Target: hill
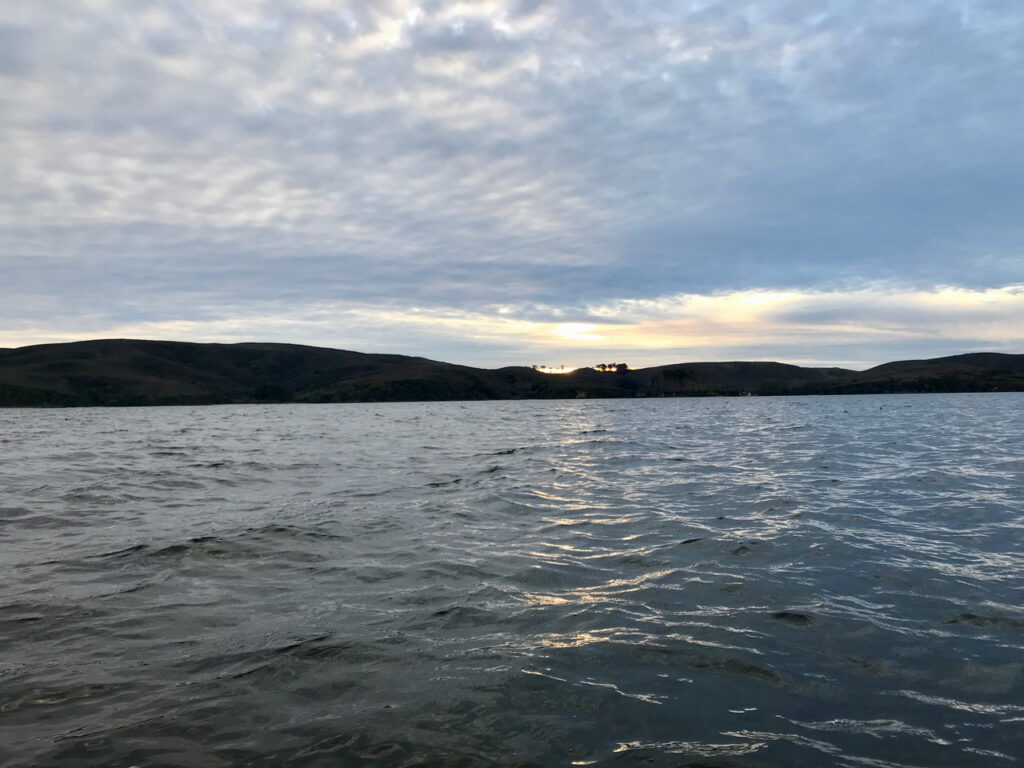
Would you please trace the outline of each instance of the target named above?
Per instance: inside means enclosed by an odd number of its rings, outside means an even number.
[[[263,343],[220,344],[114,339],[0,349],[0,406],[100,406],[202,404],[258,402],[339,402],[604,397],[699,396],[750,394],[843,394],[850,393],[1024,390],[1024,355],[977,353],[937,359],[888,363],[862,372],[836,368],[808,368],[771,362],[688,363],[613,373],[586,368],[562,375],[544,374],[523,366],[488,370],[399,355],[369,354],[309,346]]]

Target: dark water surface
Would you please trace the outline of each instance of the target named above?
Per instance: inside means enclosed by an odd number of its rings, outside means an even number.
[[[1013,766],[1024,760],[1024,395],[951,395],[0,411],[0,764],[5,766],[466,765]]]

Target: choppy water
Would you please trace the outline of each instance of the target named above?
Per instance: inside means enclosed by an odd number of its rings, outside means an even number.
[[[1024,395],[961,395],[0,411],[0,763],[5,766],[460,765],[1014,766],[1024,759]]]

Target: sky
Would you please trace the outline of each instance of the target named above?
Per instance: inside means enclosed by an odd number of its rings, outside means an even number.
[[[724,1],[345,0],[4,0],[0,13],[0,346],[118,337],[228,342],[273,341],[416,355],[489,368],[511,364],[579,365],[624,361],[635,367],[684,361],[754,359],[861,368],[887,361],[979,351],[1024,352],[1024,4],[1002,0],[794,0]]]

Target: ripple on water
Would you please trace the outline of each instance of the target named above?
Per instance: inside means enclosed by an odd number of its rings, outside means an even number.
[[[270,406],[0,412],[1,439],[19,447],[1,462],[0,551],[10,568],[0,590],[0,739],[9,765],[506,765],[1007,766],[1024,756],[1024,558],[1022,554],[1024,398],[1018,394],[876,397]]]

